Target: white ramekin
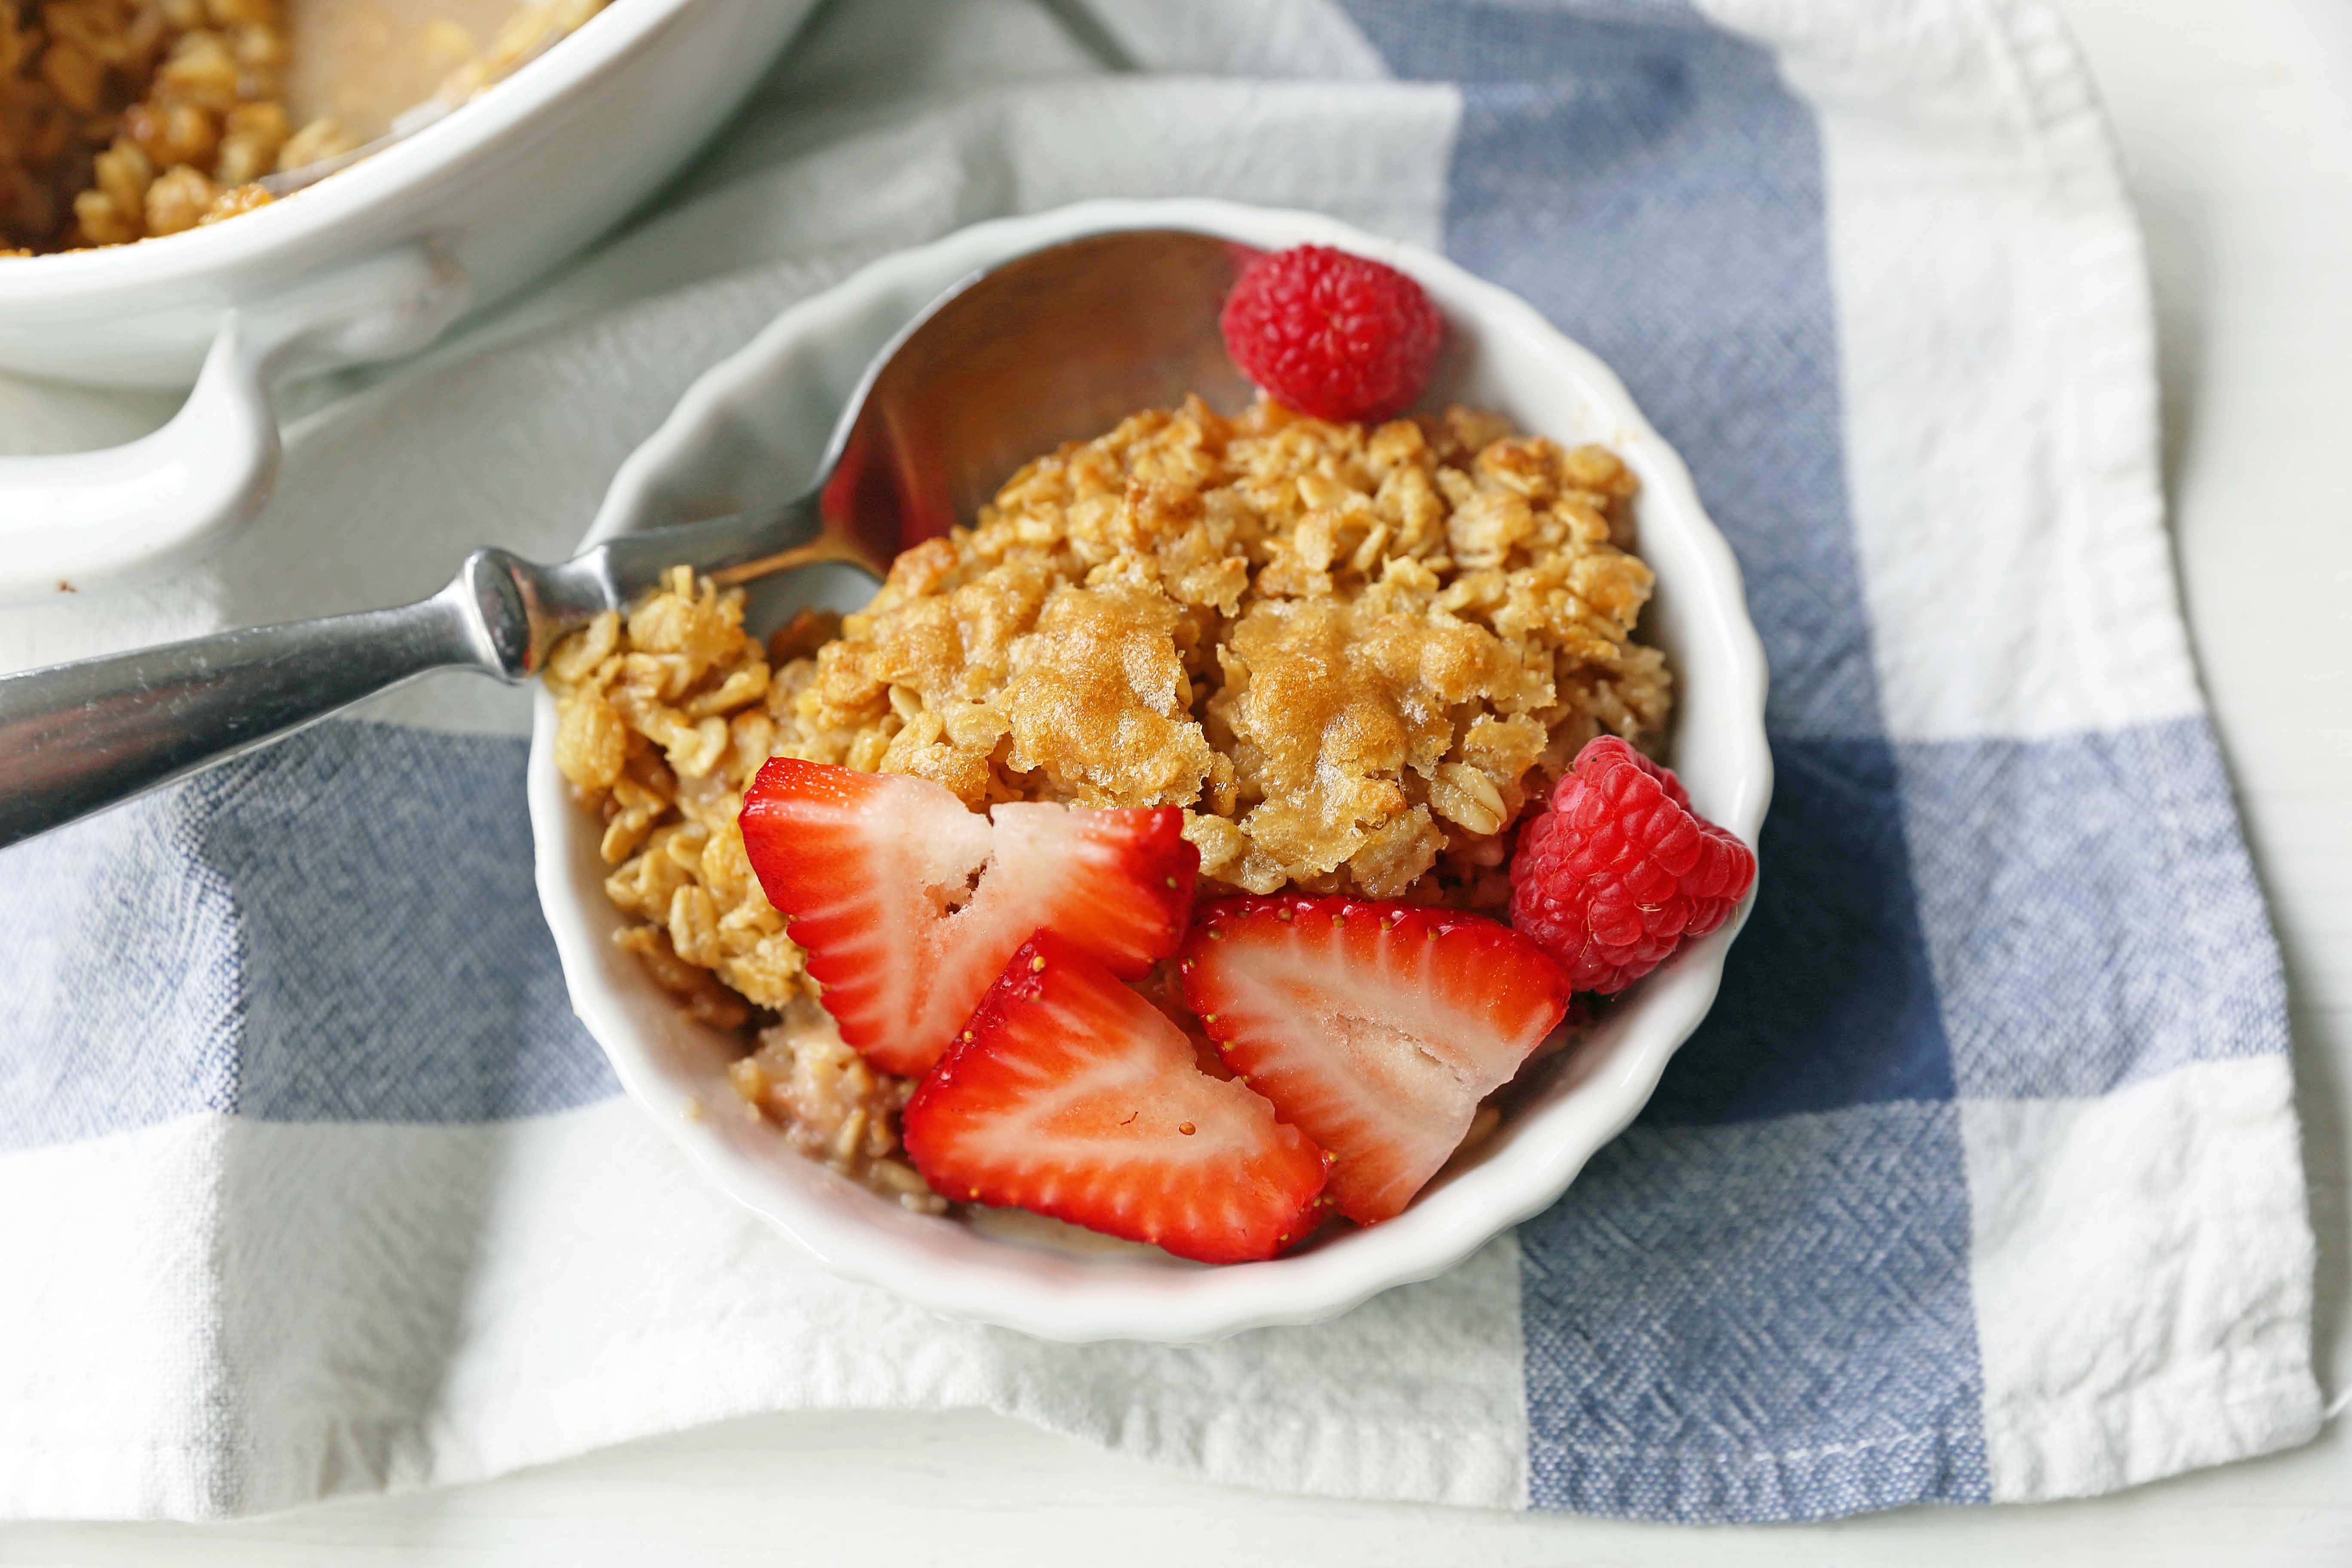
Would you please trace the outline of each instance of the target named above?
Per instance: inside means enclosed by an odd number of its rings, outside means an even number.
[[[612,939],[624,921],[604,895],[599,823],[572,805],[552,759],[553,703],[539,692],[527,782],[541,895],[577,1013],[606,1052],[621,1081],[715,1183],[845,1277],[876,1283],[929,1309],[1057,1340],[1202,1341],[1255,1326],[1321,1321],[1393,1286],[1431,1277],[1558,1198],[1594,1151],[1626,1125],[1651,1094],[1664,1063],[1711,1005],[1736,924],[1694,945],[1630,992],[1591,1038],[1541,1068],[1532,1091],[1479,1153],[1439,1180],[1398,1218],[1275,1261],[1208,1269],[1137,1249],[1066,1250],[903,1210],[791,1152],[775,1130],[747,1119],[724,1078],[729,1044],[689,1020]],[[1416,276],[1448,317],[1454,342],[1442,396],[1506,410],[1524,427],[1561,439],[1608,442],[1641,477],[1641,545],[1659,581],[1647,628],[1670,655],[1678,687],[1672,758],[1699,810],[1754,844],[1772,783],[1762,719],[1767,673],[1731,551],[1704,513],[1683,463],[1643,420],[1613,374],[1515,297],[1426,252],[1309,215],[1189,200],[1098,202],[979,226],[880,262],[791,310],[698,382],[617,476],[588,541],[783,498],[808,479],[834,416],[866,359],[924,304],[959,278],[1031,249],[1090,231],[1168,226],[1217,234],[1264,248],[1321,241],[1381,258]],[[841,584],[810,584],[810,597],[837,595]]]
[[[182,414],[152,437],[105,452],[0,459],[0,600],[53,593],[60,577],[87,587],[175,560],[252,514],[268,497],[278,441],[267,389],[275,379],[418,350],[465,310],[506,295],[615,223],[709,137],[751,90],[814,0],[616,0],[575,34],[455,114],[316,186],[228,222],[135,245],[0,262],[0,368],[99,384],[194,388]]]

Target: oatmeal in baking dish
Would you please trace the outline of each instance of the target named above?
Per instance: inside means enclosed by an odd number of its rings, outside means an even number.
[[[1513,828],[1595,735],[1654,735],[1667,718],[1671,687],[1662,657],[1633,636],[1653,580],[1633,548],[1634,478],[1607,449],[1519,435],[1500,416],[1463,409],[1374,426],[1316,421],[1265,398],[1234,419],[1199,405],[1141,413],[1019,470],[969,528],[906,551],[868,608],[838,621],[808,614],[762,642],[743,628],[741,598],[677,572],[662,591],[569,638],[551,658],[559,765],[583,804],[603,816],[608,895],[632,920],[620,937],[698,1018],[769,1037],[740,1075],[752,1102],[785,1126],[807,1125],[774,1090],[826,1034],[804,955],[755,877],[739,820],[752,777],[772,755],[934,781],[973,810],[1009,801],[1179,809],[1203,894],[1290,890],[1502,912]],[[812,1151],[899,1195],[905,1167],[891,1158],[898,1107],[891,1090],[865,1092],[845,1152],[802,1134]],[[777,1020],[790,1019],[793,1055],[783,1061]]]
[[[383,131],[393,114],[437,92],[453,103],[467,99],[602,9],[608,0],[0,0],[0,257],[68,250],[166,236],[247,212],[271,200],[257,180],[348,152]]]

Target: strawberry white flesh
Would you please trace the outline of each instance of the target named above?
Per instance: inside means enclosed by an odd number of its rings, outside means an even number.
[[[1570,998],[1567,976],[1536,944],[1498,922],[1443,909],[1287,895],[1223,900],[1204,907],[1179,962],[1186,1000],[1240,1078],[1334,1158],[1328,1194],[1341,1213],[1363,1225],[1399,1214],[1462,1142],[1480,1102],[1507,1081],[1561,1019]]]
[[[1244,1086],[1200,1071],[1191,1041],[1164,1015],[1073,943],[1043,931],[1016,952],[950,1052],[910,1100],[902,1121],[906,1151],[936,1191],[955,1199],[1020,1207],[1207,1263],[1268,1258],[1309,1229],[1325,1181],[1326,1159],[1306,1136],[1277,1120],[1273,1106]]]
[[[1016,948],[1041,927],[1063,934],[1122,977],[1141,976],[1179,944],[1189,910],[1198,851],[1183,840],[1178,809],[1091,811],[1043,804],[998,805],[992,818],[971,812],[937,782],[777,758],[765,764],[747,795],[740,822],[750,859],[771,902],[783,914],[845,1040],[886,1071],[916,1076],[935,1063]]]

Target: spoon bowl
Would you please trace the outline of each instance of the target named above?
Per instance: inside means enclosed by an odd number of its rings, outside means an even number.
[[[1090,235],[1031,251],[962,280],[916,319],[876,360],[834,432],[817,488],[824,528],[884,563],[899,549],[968,521],[1023,463],[1065,442],[1096,435],[1138,409],[1170,406],[1195,394],[1223,412],[1237,412],[1254,391],[1226,355],[1216,321],[1239,269],[1258,252],[1213,236],[1169,228]]]

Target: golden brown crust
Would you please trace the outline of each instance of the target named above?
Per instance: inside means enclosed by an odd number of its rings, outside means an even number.
[[[1662,658],[1631,636],[1652,581],[1631,544],[1633,477],[1600,447],[1567,450],[1472,411],[1373,428],[1318,424],[1266,403],[1229,422],[1199,406],[1143,415],[1022,468],[969,530],[906,551],[867,610],[841,619],[807,614],[761,645],[742,630],[742,599],[677,572],[659,593],[566,640],[547,671],[558,697],[557,761],[582,801],[603,816],[608,895],[640,922],[623,938],[698,1017],[728,1025],[730,994],[772,1011],[813,994],[800,953],[752,878],[735,818],[753,773],[771,754],[931,777],[977,808],[1007,798],[1184,808],[1207,889],[1344,891],[1500,909],[1512,826],[1591,736],[1604,730],[1638,737],[1662,726],[1670,697]]]
[[[907,552],[871,607],[847,619],[781,720],[790,754],[937,778],[975,806],[1008,797],[1188,808],[1210,879],[1257,892],[1294,885],[1386,896],[1439,893],[1418,880],[1443,856],[1456,864],[1455,896],[1490,905],[1498,898],[1481,841],[1504,832],[1581,743],[1604,728],[1633,736],[1662,724],[1669,697],[1663,660],[1631,638],[1652,581],[1630,543],[1633,476],[1601,447],[1568,451],[1471,411],[1372,428],[1313,422],[1264,402],[1232,422],[1199,406],[1136,416],[1108,435],[1027,465],[968,530]]]

